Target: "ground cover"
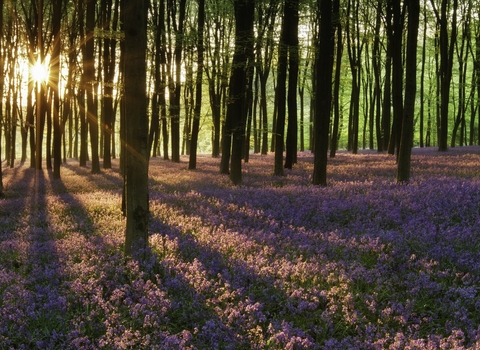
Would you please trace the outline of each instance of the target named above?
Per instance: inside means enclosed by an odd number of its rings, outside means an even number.
[[[299,154],[299,163],[283,177],[273,177],[273,156],[252,155],[244,168],[244,184],[233,187],[227,176],[218,174],[218,160],[199,156],[197,171],[187,171],[187,157],[178,164],[152,158],[150,167],[151,251],[145,261],[127,261],[122,254],[124,220],[121,211],[121,179],[116,168],[94,175],[71,160],[62,167],[62,180],[53,180],[47,170],[38,172],[23,165],[4,170],[5,200],[0,201],[0,349],[10,349],[327,349],[480,349],[480,147],[465,147],[439,153],[432,149],[414,150],[412,162],[412,181],[407,185],[395,184],[395,159],[390,156],[367,151],[354,155],[341,151],[329,163],[329,186],[311,186],[312,156],[308,153]]]

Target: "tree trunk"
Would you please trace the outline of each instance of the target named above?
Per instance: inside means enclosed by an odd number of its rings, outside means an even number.
[[[312,182],[315,185],[327,186],[327,169],[328,137],[331,112],[332,86],[333,57],[334,53],[334,29],[332,24],[332,20],[337,14],[333,14],[332,7],[332,0],[318,0],[319,11],[320,15],[320,35],[319,52],[316,56],[316,62],[315,75],[316,79],[315,94],[314,147],[314,168]]]
[[[297,93],[299,61],[298,28],[298,15],[299,5],[298,0],[286,1],[285,7],[288,8],[289,25],[288,23],[288,49],[289,59],[288,82],[287,102],[288,110],[288,121],[286,143],[286,153],[285,168],[292,169],[293,165],[297,163],[297,142],[298,138],[297,101]]]
[[[416,72],[418,33],[420,7],[419,0],[407,0],[406,5],[408,8],[408,27],[405,70],[406,74],[405,89],[405,99],[402,118],[402,127],[397,170],[397,182],[401,183],[410,181],[410,171],[411,151],[413,144],[413,128],[415,113],[415,103],[417,83],[416,78]]]
[[[113,121],[115,117],[114,110],[114,85],[116,53],[116,37],[108,32],[117,31],[119,0],[115,0],[114,13],[112,13],[112,0],[102,0],[101,3],[102,30],[104,31],[103,40],[103,62],[104,90],[102,107],[103,111],[103,168],[107,169],[111,168],[112,148],[112,136],[114,136]]]
[[[42,170],[42,155],[43,137],[44,125],[45,121],[44,112],[43,97],[45,93],[44,85],[42,81],[37,81],[36,107],[35,142],[35,170]],[[37,60],[39,64],[44,64],[43,43],[42,29],[43,19],[43,0],[38,0],[37,17],[37,52],[38,56]]]
[[[151,106],[152,112],[149,136],[149,146],[148,146],[151,156],[156,157],[157,153],[158,144],[160,137],[160,122],[161,96],[164,92],[165,89],[162,82],[162,69],[165,62],[162,42],[163,34],[165,29],[164,22],[164,4],[162,0],[160,6],[160,10],[157,2],[152,3],[153,18],[152,19],[155,24],[155,46],[153,55],[154,57],[154,90],[152,94],[152,99]]]
[[[180,162],[180,105],[181,83],[182,63],[183,45],[183,40],[186,5],[186,0],[180,0],[178,24],[174,15],[176,11],[171,10],[172,16],[171,21],[177,29],[175,31],[175,47],[174,51],[175,69],[175,75],[174,82],[170,91],[171,95],[170,110],[171,131],[172,161],[175,162]]]
[[[63,0],[55,0],[53,7],[53,20],[52,24],[53,28],[52,32],[54,36],[53,49],[51,60],[50,82],[53,90],[53,139],[53,156],[54,160],[53,173],[53,177],[59,179],[60,177],[60,165],[62,160],[61,153],[61,140],[60,115],[60,97],[59,90],[60,68],[60,57],[61,39],[60,32]]]
[[[95,107],[94,94],[95,71],[94,44],[93,36],[95,28],[95,16],[96,0],[88,0],[86,12],[86,33],[88,39],[85,44],[84,70],[87,101],[87,121],[89,126],[91,149],[91,172],[94,174],[100,172],[99,154],[98,125],[98,120],[97,111]]]
[[[191,137],[189,165],[189,169],[196,169],[197,157],[197,148],[200,119],[202,100],[203,73],[204,65],[204,48],[203,37],[205,17],[205,0],[199,0],[198,29],[197,56],[198,54],[197,67],[197,71],[195,93],[195,101],[194,114]]]
[[[393,17],[392,58],[392,62],[393,66],[392,73],[393,117],[393,122],[390,137],[389,150],[387,151],[391,154],[395,154],[395,148],[398,152],[402,127],[403,105],[403,68],[402,45],[403,36],[402,32],[404,20],[401,10],[400,3],[394,0],[392,1],[393,11],[392,9]]]
[[[149,196],[148,191],[148,124],[146,90],[146,56],[147,42],[146,33],[148,0],[122,0],[121,11],[125,31],[124,48],[124,94],[125,122],[123,126],[125,130],[125,168],[124,179],[126,223],[125,244],[125,254],[131,256],[138,254],[144,254],[148,241]]]
[[[286,115],[286,84],[287,76],[288,54],[288,39],[289,31],[292,30],[291,26],[293,18],[291,16],[293,10],[289,7],[290,1],[285,3],[278,53],[277,80],[275,99],[277,112],[276,116],[274,137],[275,139],[274,148],[275,152],[274,165],[274,175],[279,176],[283,176],[284,174],[283,162],[284,140],[284,135]]]
[[[332,19],[332,24],[336,31],[336,55],[335,60],[336,66],[333,93],[333,110],[334,114],[332,132],[330,138],[330,157],[333,158],[336,156],[336,151],[338,147],[340,116],[340,79],[342,59],[343,49],[343,40],[342,25],[339,16],[339,0],[334,0],[333,2],[335,18]]]
[[[447,151],[448,147],[448,115],[450,96],[450,88],[452,75],[453,59],[455,42],[457,37],[457,30],[456,26],[457,20],[457,14],[458,0],[453,0],[453,9],[449,9],[450,0],[442,0],[440,14],[438,11],[433,1],[433,0],[431,2],[435,12],[440,29],[439,49],[440,59],[440,68],[439,72],[440,86],[440,109],[439,146],[439,151]],[[448,27],[451,22],[451,31]],[[449,31],[451,36],[449,41]]]
[[[234,4],[235,12],[235,50],[232,65],[232,73],[230,79],[229,100],[224,131],[222,159],[221,166],[221,172],[225,173],[225,166],[230,158],[230,179],[233,184],[240,184],[242,180],[241,161],[247,111],[247,90],[249,85],[248,78],[252,63],[253,45],[254,0],[235,0]],[[230,144],[231,146],[231,158],[230,155]]]

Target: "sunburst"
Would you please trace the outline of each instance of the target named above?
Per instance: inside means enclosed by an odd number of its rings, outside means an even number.
[[[29,66],[31,79],[36,83],[46,83],[48,80],[49,75],[49,71],[48,64],[45,62],[41,62],[40,60],[36,60],[35,64]]]

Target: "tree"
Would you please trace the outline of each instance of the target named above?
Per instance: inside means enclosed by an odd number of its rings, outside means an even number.
[[[291,3],[287,1],[284,5],[284,11],[278,51],[277,80],[275,99],[277,115],[276,113],[274,140],[275,157],[274,164],[274,174],[277,176],[284,176],[283,163],[284,139],[284,134],[286,114],[286,88],[288,59],[288,37],[289,33],[292,29],[291,25],[295,22],[292,21],[292,9],[287,5]]]
[[[116,56],[116,44],[117,42],[115,32],[117,29],[119,0],[115,0],[114,5],[111,0],[101,0],[101,27],[103,35],[103,78],[104,78],[102,103],[103,135],[103,167],[107,169],[111,167],[111,155],[113,130],[114,110],[113,101]]]
[[[279,8],[279,0],[274,1],[263,1],[257,4],[257,30],[255,52],[256,56],[255,60],[256,72],[260,87],[259,113],[258,124],[258,138],[257,143],[261,153],[265,155],[268,153],[268,131],[267,88],[267,84],[273,59],[275,38],[274,40],[276,19]]]
[[[360,89],[361,75],[362,53],[364,42],[360,40],[360,31],[359,12],[360,0],[348,0],[347,7],[347,17],[346,32],[348,44],[347,46],[351,72],[352,76],[352,85],[350,105],[349,132],[349,138],[348,149],[352,151],[355,155],[358,151],[359,118],[360,110]]]
[[[325,186],[327,183],[327,165],[328,139],[331,111],[332,89],[332,80],[334,45],[334,29],[331,18],[339,15],[333,13],[332,0],[318,0],[319,11],[320,15],[320,30],[319,51],[316,55],[315,70],[316,81],[315,92],[315,108],[314,131],[314,168],[312,182],[315,185],[320,185]]]
[[[408,182],[410,178],[410,165],[411,151],[413,144],[413,128],[415,113],[415,103],[417,84],[416,78],[417,46],[419,21],[420,7],[419,0],[409,0],[405,3],[408,9],[408,29],[405,71],[406,76],[405,87],[405,97],[401,125],[402,125],[399,150],[397,172],[397,182]]]
[[[457,39],[457,14],[458,0],[453,0],[452,9],[450,9],[450,0],[441,0],[440,13],[434,0],[430,0],[435,13],[440,32],[439,43],[440,65],[438,73],[440,80],[440,120],[438,140],[439,146],[439,151],[447,151],[448,147],[448,119],[450,96],[450,89],[452,74],[455,42]],[[450,32],[448,27],[451,22]]]
[[[152,13],[151,17],[155,29],[153,57],[154,64],[153,79],[153,91],[151,99],[151,122],[149,136],[149,149],[153,157],[157,157],[157,152],[161,129],[160,126],[160,114],[162,114],[163,125],[166,125],[166,121],[165,110],[166,106],[165,91],[165,65],[166,61],[165,52],[165,12],[165,5],[164,0],[160,0],[160,4],[156,1],[153,2],[151,8]],[[164,146],[165,159],[168,159],[168,143],[165,141]],[[168,140],[168,134],[165,129],[164,136]]]
[[[148,242],[149,197],[148,192],[148,124],[146,90],[146,56],[147,42],[146,29],[148,0],[121,0],[121,13],[125,36],[124,43],[123,59],[124,89],[124,108],[125,118],[123,127],[125,138],[124,192],[126,221],[125,244],[125,255],[132,255],[139,249],[140,251],[146,247]]]
[[[52,88],[53,98],[54,131],[54,142],[53,146],[54,160],[53,174],[54,178],[60,178],[61,150],[61,139],[60,116],[60,96],[59,89],[60,67],[60,57],[61,39],[60,32],[63,0],[54,0],[53,5],[53,20],[52,24],[53,30],[52,30],[54,38],[53,45],[53,50],[51,58],[51,62],[50,83]]]
[[[288,118],[286,144],[286,157],[284,167],[290,170],[297,161],[298,122],[297,103],[297,86],[299,71],[299,42],[298,38],[299,6],[299,0],[293,0],[291,1],[287,1],[285,5],[290,13],[288,15],[289,18],[288,41],[289,67],[288,72],[288,85],[287,98]]]
[[[340,0],[334,0],[333,4],[336,17],[332,19],[336,32],[336,42],[335,73],[333,92],[333,108],[334,114],[332,131],[330,139],[330,157],[334,159],[338,145],[338,140],[340,132],[340,79],[343,49],[342,24],[340,18]]]
[[[394,154],[396,148],[398,154],[401,130],[401,122],[403,114],[403,60],[402,53],[403,49],[402,42],[403,38],[404,12],[402,12],[401,4],[395,0],[391,0],[388,6],[392,8],[386,11],[391,11],[393,24],[390,33],[391,52],[392,66],[392,92],[393,120],[392,124],[388,151],[390,154]]]
[[[91,173],[100,173],[99,151],[98,126],[98,119],[96,107],[94,100],[95,71],[94,56],[94,40],[96,0],[88,0],[86,12],[86,28],[87,40],[85,45],[84,68],[84,73],[87,101],[87,119],[90,132],[91,154]]]
[[[232,65],[232,70],[229,87],[229,104],[228,104],[223,136],[222,145],[221,173],[229,173],[231,181],[235,184],[241,183],[242,179],[241,165],[242,157],[242,147],[244,139],[245,127],[247,111],[247,90],[251,84],[247,81],[250,75],[247,70],[252,68],[253,46],[254,1],[255,0],[235,0],[234,4],[235,14],[235,50]],[[230,171],[228,166],[230,162]]]
[[[233,28],[233,22],[231,18],[231,2],[227,2],[211,0],[206,3],[208,10],[205,10],[207,26],[210,30],[205,31],[205,43],[207,44],[205,48],[205,59],[208,63],[205,66],[205,74],[208,81],[208,93],[212,116],[212,157],[219,157],[220,155],[222,128],[222,117],[225,117],[227,88],[228,86],[228,78],[230,67],[230,44]]]
[[[201,108],[204,64],[204,46],[203,37],[205,17],[205,0],[199,0],[198,3],[199,9],[197,35],[197,68],[196,85],[195,89],[196,93],[195,98],[194,117],[193,121],[191,137],[189,165],[189,169],[195,169],[196,167],[197,145],[200,121]]]
[[[176,16],[176,1],[167,1],[168,12],[171,16],[170,20],[172,24],[175,37],[175,47],[173,52],[175,67],[175,73],[173,79],[173,83],[169,84],[170,90],[170,110],[171,132],[172,162],[180,162],[180,101],[181,89],[182,59],[184,34],[184,30],[186,6],[186,0],[180,0],[179,8],[178,23]]]

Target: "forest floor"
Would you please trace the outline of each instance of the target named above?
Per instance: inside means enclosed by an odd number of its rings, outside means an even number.
[[[61,180],[54,180],[48,170],[36,171],[24,164],[4,170],[5,199],[0,202],[0,349],[401,349],[480,349],[480,147],[463,147],[440,153],[433,149],[413,149],[411,183],[395,184],[396,166],[393,156],[366,151],[356,155],[340,151],[328,164],[328,187],[311,186],[313,167],[311,153],[300,153],[294,169],[285,171],[285,177],[273,177],[273,156],[252,155],[243,168],[243,185],[234,187],[227,176],[219,174],[219,160],[200,155],[195,172],[187,169],[187,156],[179,164],[152,158],[150,165],[150,248],[147,259],[140,261],[125,259],[122,252],[125,222],[121,211],[121,181],[116,160],[113,169],[95,175],[72,159],[61,167]]]

